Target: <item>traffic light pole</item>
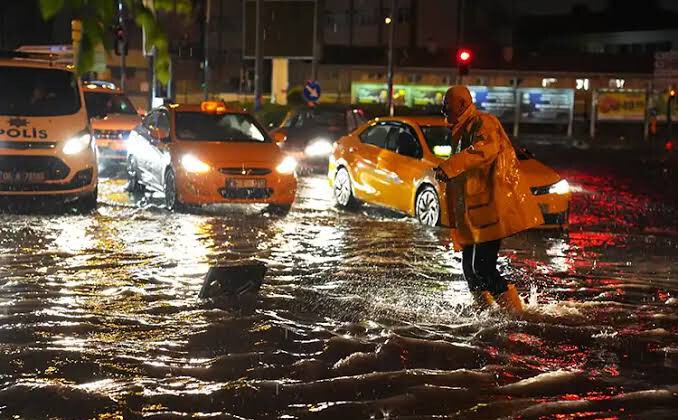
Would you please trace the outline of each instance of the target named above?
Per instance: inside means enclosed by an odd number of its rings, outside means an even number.
[[[119,25],[122,29],[124,35],[124,39],[123,44],[121,48],[120,61],[120,87],[121,91],[125,92],[126,78],[126,64],[127,36],[125,25],[124,10],[123,0],[118,0],[118,19]]]
[[[262,43],[263,37],[261,24],[262,0],[256,0],[255,9],[255,62],[254,89],[255,87],[254,96],[254,107],[257,112],[260,109],[261,105],[263,85],[262,81],[263,65],[263,58]]]

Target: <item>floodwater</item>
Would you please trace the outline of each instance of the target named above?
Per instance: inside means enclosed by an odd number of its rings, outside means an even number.
[[[619,173],[580,163],[558,166],[575,187],[571,232],[536,231],[505,240],[501,258],[502,270],[513,279],[529,303],[527,317],[521,321],[490,312],[474,312],[461,271],[461,255],[452,251],[447,229],[427,229],[400,215],[368,207],[353,213],[336,209],[323,176],[302,177],[297,203],[286,217],[261,214],[258,209],[213,209],[193,215],[168,214],[153,198],[135,206],[124,191],[124,180],[102,180],[99,209],[94,215],[56,214],[0,214],[0,417],[19,419],[390,419],[601,418],[674,419],[678,414],[678,238],[674,173],[665,169]],[[197,299],[209,266],[253,261],[265,262],[269,270],[260,292],[247,297],[212,300]]]

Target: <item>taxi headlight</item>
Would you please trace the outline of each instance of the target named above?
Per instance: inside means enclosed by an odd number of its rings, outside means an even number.
[[[290,174],[294,172],[297,166],[297,160],[290,156],[286,156],[282,161],[276,168],[277,172],[281,173],[282,174]]]
[[[310,157],[322,157],[327,156],[331,154],[333,149],[332,143],[326,139],[322,138],[318,138],[311,141],[309,145],[305,149],[305,154]]]
[[[183,167],[187,172],[194,173],[204,173],[209,172],[210,166],[193,155],[188,154],[181,157],[181,163]]]
[[[569,182],[568,184],[567,180],[563,179],[549,187],[549,194],[566,194],[570,192]]]
[[[64,144],[63,149],[63,153],[67,155],[74,155],[82,152],[90,146],[92,139],[91,135],[88,133],[81,133],[67,140]]]

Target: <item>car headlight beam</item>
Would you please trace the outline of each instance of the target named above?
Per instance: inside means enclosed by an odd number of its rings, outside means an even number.
[[[568,181],[564,179],[563,179],[549,187],[549,194],[560,194],[560,195],[569,193],[570,191],[570,187]]]
[[[183,167],[187,172],[194,173],[205,173],[210,170],[210,166],[193,155],[188,154],[181,157],[181,163]]]
[[[328,156],[332,153],[333,147],[332,143],[328,140],[323,138],[319,138],[311,141],[304,151],[306,156],[313,157],[324,157]]]
[[[276,167],[276,171],[282,174],[293,174],[297,166],[297,160],[290,156],[286,156],[278,166]]]
[[[67,155],[73,155],[78,154],[84,151],[91,145],[92,137],[89,133],[83,133],[75,136],[67,140],[64,144],[63,149],[63,153]]]

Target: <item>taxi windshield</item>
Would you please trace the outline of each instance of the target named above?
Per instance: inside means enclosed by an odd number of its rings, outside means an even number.
[[[68,71],[55,69],[6,66],[0,66],[0,85],[2,89],[0,104],[0,115],[31,116],[48,116],[69,115],[78,112],[81,106],[78,85],[74,74]]]
[[[246,142],[270,142],[263,129],[262,130],[251,116],[246,114],[211,114],[200,112],[177,112],[175,121],[176,127],[176,136],[179,140],[192,141],[223,141]]]
[[[435,146],[452,146],[452,141],[451,128],[444,126],[420,126],[430,150],[433,151]]]
[[[125,95],[117,93],[97,92],[85,92],[85,99],[88,116],[89,118],[98,117],[104,117],[110,114],[129,114],[136,115],[137,112],[130,100]]]

